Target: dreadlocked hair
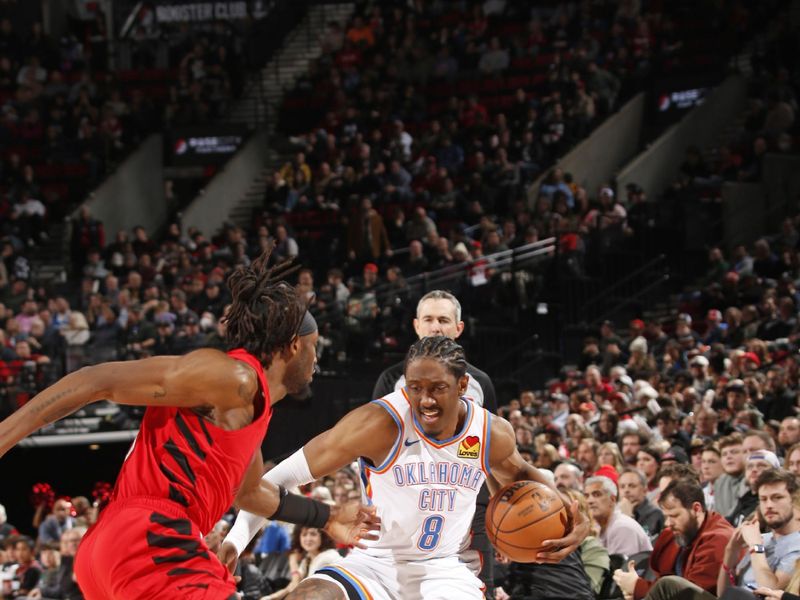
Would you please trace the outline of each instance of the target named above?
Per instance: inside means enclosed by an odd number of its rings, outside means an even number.
[[[249,266],[238,266],[226,280],[232,296],[232,302],[226,316],[226,341],[229,348],[242,348],[257,357],[268,367],[273,353],[288,346],[297,334],[307,308],[306,304],[299,296],[294,287],[283,280],[299,268],[290,258],[269,267],[268,262],[275,245],[273,241]]]
[[[458,379],[464,376],[467,370],[467,363],[463,347],[450,338],[443,336],[432,336],[422,338],[413,344],[409,350],[405,359],[404,372],[412,361],[423,358],[431,358],[440,362]]]

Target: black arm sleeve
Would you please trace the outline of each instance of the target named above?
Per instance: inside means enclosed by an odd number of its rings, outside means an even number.
[[[299,495],[288,493],[284,487],[279,485],[280,502],[278,508],[270,518],[274,520],[284,521],[298,525],[322,529],[326,526],[330,516],[330,506],[321,502]]]
[[[388,368],[381,373],[377,381],[373,390],[372,399],[380,399],[394,391],[394,387],[397,381],[403,373],[403,363],[401,362]]]
[[[487,409],[490,413],[496,414],[497,410],[497,402],[495,389],[489,376],[481,370],[470,364],[468,367],[468,374],[476,380],[480,385],[483,392],[483,408]]]

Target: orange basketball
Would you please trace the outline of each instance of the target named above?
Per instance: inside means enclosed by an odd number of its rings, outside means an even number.
[[[492,497],[487,508],[486,517],[486,529],[490,541],[495,548],[514,562],[527,563],[535,561],[544,541],[565,537],[569,518],[567,510],[558,494],[548,486],[532,481],[518,481],[505,487]]]

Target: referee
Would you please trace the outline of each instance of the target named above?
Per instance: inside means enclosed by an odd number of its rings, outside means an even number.
[[[426,294],[419,300],[413,325],[418,338],[430,336],[445,336],[455,340],[463,333],[465,325],[461,318],[461,304],[454,295],[446,291],[435,290]],[[472,535],[471,548],[481,553],[481,571],[479,576],[485,586],[485,595],[487,599],[494,600],[494,551],[489,542],[485,530],[485,514],[489,499],[488,487],[484,484],[478,495],[472,527]],[[467,372],[469,379],[465,397],[492,413],[496,413],[497,405],[495,390],[491,380],[485,372],[468,363]],[[372,399],[379,399],[405,386],[404,363],[400,362],[384,370],[379,377],[372,394]]]

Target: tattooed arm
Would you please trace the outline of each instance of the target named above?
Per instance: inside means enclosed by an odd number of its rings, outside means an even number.
[[[0,424],[0,457],[22,439],[46,425],[75,412],[87,404],[104,399],[123,404],[146,406],[153,405],[184,407],[212,406],[223,410],[227,422],[219,424],[230,430],[249,424],[252,418],[252,400],[258,389],[257,375],[251,368],[216,350],[202,349],[183,356],[167,356],[148,358],[136,361],[112,362],[87,367],[69,374],[37,395]]]

